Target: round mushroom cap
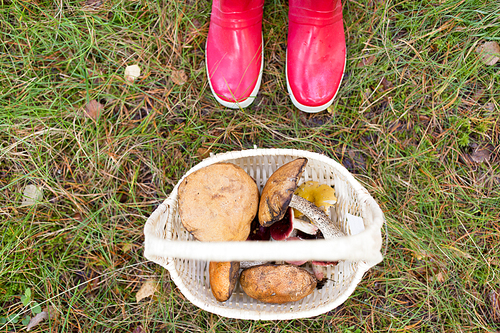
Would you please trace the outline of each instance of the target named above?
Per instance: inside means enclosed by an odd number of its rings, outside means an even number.
[[[259,194],[258,188],[254,180],[240,167],[230,163],[217,163],[198,170],[187,176],[181,183],[178,190],[179,196],[179,212],[182,224],[195,238],[201,241],[241,241],[246,240],[250,232],[250,225],[258,210]]]
[[[282,219],[286,212],[293,195],[297,187],[297,184],[303,172],[308,161],[306,158],[298,158],[278,168],[268,179],[264,187],[259,205],[259,214],[258,216],[260,224],[264,226],[269,226]]]

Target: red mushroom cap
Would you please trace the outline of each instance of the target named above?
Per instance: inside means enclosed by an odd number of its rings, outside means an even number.
[[[282,219],[274,223],[270,227],[270,234],[273,239],[278,241],[287,239],[292,233],[293,229],[293,213],[291,208],[289,207],[286,212]]]
[[[269,241],[270,239],[270,228],[268,227],[261,226],[257,218],[255,218],[252,222],[250,230],[250,233],[247,239],[247,240],[264,241]]]

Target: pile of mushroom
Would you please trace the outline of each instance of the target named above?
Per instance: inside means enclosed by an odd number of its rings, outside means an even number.
[[[307,159],[299,158],[282,166],[273,173],[266,183],[259,202],[259,192],[254,180],[241,168],[231,163],[217,163],[201,169],[187,176],[179,187],[179,212],[183,226],[199,241],[233,241],[254,240],[299,241],[304,238],[313,239],[319,237],[332,238],[346,235],[333,225],[324,211],[336,202],[335,195],[316,201],[308,196],[313,189],[324,191],[334,191],[331,187],[313,182],[306,182],[297,190],[297,186],[307,163]],[[324,266],[337,263],[312,262],[313,274],[304,268],[297,266],[304,265],[304,261],[285,264],[234,262],[213,262],[209,264],[210,285],[213,295],[218,301],[223,302],[229,299],[237,283],[238,279],[243,290],[248,296],[267,303],[282,303],[300,300],[313,292],[318,282],[325,277]],[[297,215],[304,214],[310,221],[305,221],[294,216],[292,208],[296,210]],[[254,220],[258,211],[258,219]],[[244,270],[239,275],[240,268]]]

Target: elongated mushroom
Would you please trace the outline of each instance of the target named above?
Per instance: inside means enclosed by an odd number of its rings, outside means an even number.
[[[312,269],[314,274],[318,281],[321,281],[325,279],[327,274],[327,270],[328,266],[335,266],[339,263],[336,261],[332,262],[318,261],[312,261]]]
[[[298,158],[280,167],[270,176],[263,189],[259,206],[258,218],[261,225],[266,226],[270,226],[274,223],[282,219],[286,212],[289,206],[301,212],[310,219],[312,223],[318,227],[326,239],[346,236],[343,232],[332,224],[329,218],[325,213],[312,203],[294,193],[297,188],[298,182],[303,172],[308,161],[306,158]]]
[[[231,296],[238,280],[239,276],[240,262],[209,262],[209,280],[212,293],[216,299],[220,302],[224,302],[228,300]]]

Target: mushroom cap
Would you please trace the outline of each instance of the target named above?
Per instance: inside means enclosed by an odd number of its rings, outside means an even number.
[[[179,196],[179,212],[182,224],[195,238],[201,241],[242,241],[246,240],[250,232],[251,223],[257,213],[259,200],[259,192],[255,181],[240,167],[230,163],[216,163],[196,171],[186,177],[181,183],[178,190]]]
[[[289,207],[284,215],[282,219],[276,222],[270,227],[270,234],[273,239],[277,241],[286,240],[292,233],[294,229],[293,216],[292,208]]]
[[[317,207],[322,209],[325,213],[329,213],[329,207],[334,206],[337,201],[334,188],[326,184],[321,184],[316,181],[307,181],[302,184],[296,189],[295,194],[315,204]],[[295,209],[294,212],[295,217],[301,217],[303,214]]]
[[[256,266],[243,270],[240,276],[240,285],[245,293],[249,296],[262,302],[280,304],[299,300],[314,292],[317,284],[315,277],[305,269],[291,265],[271,265],[268,264],[264,265]]]
[[[266,241],[270,240],[270,228],[261,226],[258,220],[258,218],[254,218],[254,219],[251,224],[250,234],[249,235],[247,239],[247,241]]]
[[[220,302],[224,302],[230,298],[235,287],[239,277],[240,262],[209,262],[209,277],[211,290],[215,298]]]
[[[298,158],[278,168],[268,179],[263,189],[259,206],[259,214],[258,212],[259,223],[264,226],[270,226],[275,222],[281,220],[287,211],[288,206],[297,187],[297,184],[303,172],[308,161],[306,158]]]

